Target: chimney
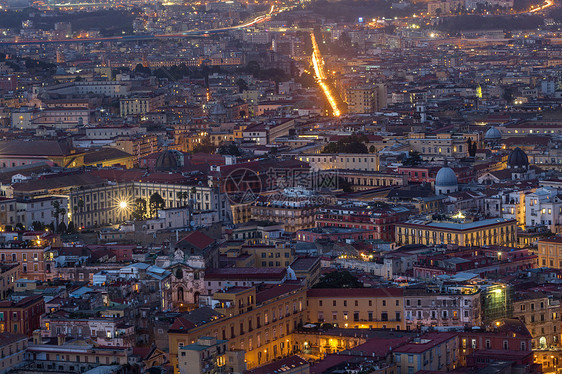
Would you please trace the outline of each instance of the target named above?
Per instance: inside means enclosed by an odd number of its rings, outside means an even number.
[[[65,335],[62,334],[57,336],[57,345],[61,346],[62,345],[64,344],[66,339],[66,335]]]
[[[33,331],[33,343],[36,344],[42,344],[41,331],[42,330],[38,329]]]

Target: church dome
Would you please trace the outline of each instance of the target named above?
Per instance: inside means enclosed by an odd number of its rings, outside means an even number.
[[[458,186],[458,181],[455,173],[451,168],[447,167],[442,167],[438,172],[436,176],[435,182],[435,186],[438,187],[449,187]]]
[[[485,139],[490,141],[495,140],[500,140],[502,137],[501,132],[493,126],[487,130],[484,137]]]
[[[524,169],[528,168],[529,163],[528,158],[526,154],[521,148],[517,147],[510,154],[508,158],[507,165],[508,168],[513,169]]]
[[[177,156],[176,151],[170,150],[164,150],[157,159],[155,165],[155,170],[168,171],[173,170],[178,168],[179,164]]]

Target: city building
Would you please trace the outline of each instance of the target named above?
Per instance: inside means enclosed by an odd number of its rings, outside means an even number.
[[[419,219],[396,224],[395,234],[397,243],[400,245],[415,244],[434,245],[440,245],[455,244],[461,246],[482,246],[487,245],[510,246],[512,247],[517,246],[517,221],[508,219],[499,218],[497,219],[486,219],[479,221],[468,222],[463,220],[459,221],[452,220],[446,221],[436,221]]]
[[[402,289],[396,288],[326,289],[309,289],[307,296],[308,307],[307,309],[309,321],[313,323],[329,323],[338,327],[367,329],[372,328],[389,328],[400,330],[405,329],[404,312],[404,294]]]

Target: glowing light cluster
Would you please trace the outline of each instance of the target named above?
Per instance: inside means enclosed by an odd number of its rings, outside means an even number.
[[[532,8],[530,11],[530,13],[540,12],[541,11],[545,9],[554,5],[554,1],[552,0],[546,0],[543,4],[536,8]]]
[[[328,86],[324,81],[326,77],[324,70],[324,65],[316,40],[314,33],[311,33],[311,38],[313,49],[312,58],[312,62],[315,74],[315,77],[317,82],[321,88],[329,103],[332,109],[333,115],[337,117],[341,115],[341,112],[338,107],[335,99]]]

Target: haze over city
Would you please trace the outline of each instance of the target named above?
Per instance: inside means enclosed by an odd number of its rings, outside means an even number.
[[[255,1],[36,0],[0,0],[0,374],[274,374],[366,373],[375,374],[560,374],[562,353],[562,8],[558,0],[295,0]]]

